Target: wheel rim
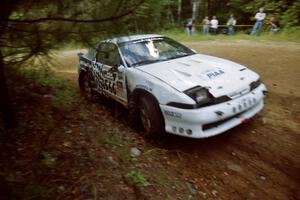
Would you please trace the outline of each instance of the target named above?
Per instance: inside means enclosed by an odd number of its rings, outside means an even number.
[[[149,131],[151,128],[151,122],[149,117],[145,109],[143,108],[140,109],[140,114],[141,120],[143,127],[147,133],[148,131],[149,133]]]

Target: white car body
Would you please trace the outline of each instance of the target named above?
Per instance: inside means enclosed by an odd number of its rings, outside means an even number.
[[[79,72],[91,69],[95,71],[99,70],[106,71],[105,76],[101,79],[106,79],[115,87],[113,93],[111,89],[101,89],[100,93],[110,97],[128,107],[128,102],[129,94],[138,89],[142,90],[154,96],[158,103],[164,120],[164,127],[166,132],[187,137],[196,138],[204,138],[214,136],[224,132],[246,121],[262,110],[264,103],[264,97],[267,90],[264,84],[260,83],[260,79],[259,75],[242,65],[228,60],[202,54],[195,54],[183,57],[155,63],[142,65],[138,67],[129,67],[125,64],[118,68],[117,72],[117,78],[113,81],[112,75],[108,75],[111,68],[95,63],[84,55],[80,53],[80,61]],[[196,104],[195,100],[186,94],[185,91],[198,86],[208,89],[207,90],[215,101],[206,106],[191,106]],[[161,38],[164,36],[156,35],[140,35],[126,38],[124,40],[142,40],[154,38]],[[117,45],[119,40],[113,39],[104,42],[111,42]],[[255,88],[251,88],[251,84],[258,82]],[[118,84],[122,80],[122,87]]]

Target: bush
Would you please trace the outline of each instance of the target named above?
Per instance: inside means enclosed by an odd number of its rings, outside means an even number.
[[[35,84],[45,87],[49,89],[49,93],[51,94],[53,98],[52,99],[54,107],[68,108],[72,105],[78,96],[78,94],[74,88],[65,80],[62,78],[57,77],[49,68],[41,67],[33,68],[27,68],[20,70],[20,71],[25,78],[31,81]]]

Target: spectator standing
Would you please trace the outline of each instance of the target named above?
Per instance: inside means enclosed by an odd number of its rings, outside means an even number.
[[[203,19],[202,23],[203,27],[203,34],[206,35],[209,33],[209,29],[210,21],[208,16],[207,16]]]
[[[186,26],[188,35],[192,35],[195,31],[194,24],[195,24],[195,20],[191,19],[188,19]]]
[[[268,25],[269,23],[270,32],[273,34],[279,31],[279,24],[277,20],[273,17],[271,17],[269,22]]]
[[[251,35],[259,35],[261,31],[263,24],[264,21],[266,17],[266,13],[264,13],[264,8],[260,8],[258,13],[256,13],[255,17],[256,21],[252,30]]]
[[[210,22],[211,26],[211,31],[213,35],[216,35],[217,33],[218,25],[218,21],[216,17],[217,16],[213,16],[213,18]]]
[[[228,29],[228,33],[226,34],[230,35],[234,35],[235,33],[235,29],[234,29],[237,22],[237,20],[235,19],[233,14],[231,14],[229,20],[227,22]]]
[[[192,34],[195,34],[196,32],[196,28],[195,24],[196,26],[196,22],[193,18],[192,23]]]

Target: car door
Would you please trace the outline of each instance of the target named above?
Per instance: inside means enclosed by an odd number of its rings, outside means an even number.
[[[123,64],[121,60],[119,51],[117,45],[110,43],[106,42],[102,43],[98,46],[96,57],[96,64],[99,69],[98,71],[99,75],[99,79],[97,87],[101,92],[101,93],[114,99],[118,101],[123,104],[126,104],[127,100],[126,83],[125,75],[126,69]]]

